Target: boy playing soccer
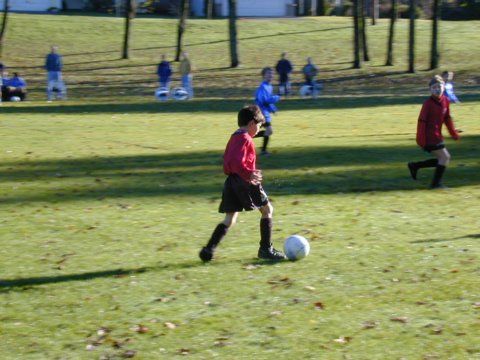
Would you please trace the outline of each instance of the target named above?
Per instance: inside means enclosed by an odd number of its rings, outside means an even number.
[[[215,250],[231,226],[235,224],[240,211],[247,211],[259,209],[261,213],[260,228],[260,247],[258,253],[258,258],[270,260],[282,260],[286,257],[280,252],[273,248],[271,239],[272,231],[272,220],[273,208],[261,184],[262,180],[262,172],[256,168],[256,153],[253,138],[258,132],[265,120],[259,107],[255,105],[249,105],[242,108],[238,114],[238,123],[239,129],[232,134],[225,150],[224,157],[224,173],[228,175],[224,185],[221,204],[218,212],[226,214],[223,222],[217,225],[206,246],[201,249],[199,256],[202,261],[207,262],[211,260]]]
[[[430,189],[445,188],[441,183],[442,177],[450,159],[450,155],[445,146],[441,130],[444,123],[454,141],[459,139],[459,135],[454,126],[452,119],[450,115],[448,98],[444,94],[444,81],[441,76],[437,75],[429,82],[431,97],[424,102],[418,120],[416,140],[417,144],[426,151],[433,154],[436,158],[429,159],[424,161],[414,162],[409,162],[408,167],[412,178],[416,180],[418,170],[422,168],[436,167]]]

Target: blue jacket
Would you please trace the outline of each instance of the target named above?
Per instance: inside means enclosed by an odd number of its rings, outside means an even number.
[[[276,95],[273,95],[273,87],[269,82],[263,81],[259,86],[256,91],[255,96],[255,102],[260,108],[264,116],[267,123],[271,123],[271,114],[276,112],[278,110],[274,104],[280,100],[280,96]]]
[[[19,88],[25,88],[27,84],[26,85],[26,81],[23,78],[19,77],[13,77],[6,80],[4,80],[4,85]]]
[[[158,65],[157,70],[157,74],[161,82],[167,82],[169,79],[172,73],[171,67],[169,62],[167,61],[163,61]]]
[[[56,53],[49,53],[46,58],[45,67],[47,71],[57,72],[62,70],[63,67],[62,56]]]

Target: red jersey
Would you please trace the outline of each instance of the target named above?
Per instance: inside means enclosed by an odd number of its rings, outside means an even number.
[[[436,145],[444,141],[441,130],[444,123],[453,139],[458,139],[459,135],[455,129],[449,110],[449,102],[446,96],[443,96],[439,99],[432,96],[424,102],[418,119],[416,141],[419,146],[423,148],[428,145]]]
[[[233,133],[226,147],[224,155],[224,173],[227,175],[232,174],[236,174],[249,183],[254,170],[256,170],[256,152],[252,137],[248,133],[245,129],[240,129]]]

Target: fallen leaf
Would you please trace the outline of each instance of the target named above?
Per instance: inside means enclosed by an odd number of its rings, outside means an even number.
[[[148,332],[148,328],[145,326],[141,324],[138,324],[131,328],[131,330],[132,330],[138,333],[144,333]]]
[[[304,288],[309,291],[313,291],[312,292],[316,290],[316,288],[312,286],[305,286]]]
[[[166,328],[167,327],[169,329],[174,330],[172,329],[176,329],[176,325],[173,323],[169,322],[165,322],[164,324]]]
[[[341,336],[338,338],[333,340],[336,342],[339,343],[347,343],[351,341],[352,339],[352,337],[347,337]]]
[[[136,351],[134,350],[129,350],[125,351],[125,352],[121,354],[121,357],[126,358],[132,358],[136,355]]]
[[[314,303],[315,309],[319,310],[323,310],[325,309],[325,305],[321,302],[316,302]]]
[[[243,269],[248,270],[254,270],[259,268],[260,266],[261,265],[249,264],[243,267],[245,268]]]
[[[390,318],[390,320],[395,322],[406,323],[408,322],[408,318],[407,317],[403,317],[397,316],[399,317],[394,317]]]
[[[363,322],[362,328],[365,329],[371,329],[375,328],[378,324],[378,322],[374,320],[370,320]]]
[[[105,327],[101,327],[97,329],[97,335],[102,336],[103,336],[111,332],[111,330],[109,328]]]
[[[278,310],[274,310],[276,311],[272,311],[270,314],[270,315],[275,316],[283,315],[282,314],[282,312]]]
[[[178,350],[178,353],[182,355],[186,355],[190,354],[190,350],[185,348],[182,348]]]

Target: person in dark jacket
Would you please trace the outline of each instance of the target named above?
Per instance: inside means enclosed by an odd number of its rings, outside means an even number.
[[[158,65],[157,69],[157,73],[161,89],[162,88],[166,88],[167,90],[169,89],[172,72],[172,69],[170,64],[171,63],[166,60],[166,56],[162,54],[161,61]]]
[[[63,80],[62,76],[63,64],[62,56],[58,52],[58,46],[52,46],[51,51],[46,57],[45,64],[45,68],[47,71],[47,101],[51,101],[53,97],[54,92],[58,93],[57,97],[64,99],[66,98],[66,87]]]
[[[277,63],[275,69],[279,76],[279,94],[284,95],[289,95],[291,88],[289,76],[293,70],[293,66],[291,62],[287,58],[287,53],[281,53],[281,59]]]

